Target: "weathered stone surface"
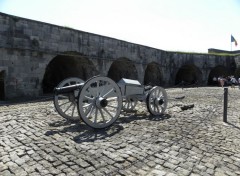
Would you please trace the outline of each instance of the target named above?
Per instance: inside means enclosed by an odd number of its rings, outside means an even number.
[[[201,54],[163,51],[163,50],[127,42],[120,39],[115,39],[78,30],[68,28],[35,21],[0,13],[0,18],[5,18],[5,21],[0,20],[0,44],[1,48],[0,53],[0,78],[4,80],[5,92],[1,91],[0,98],[33,97],[42,95],[42,92],[51,91],[63,79],[67,77],[76,77],[86,80],[93,76],[101,74],[105,76],[107,75],[116,81],[124,77],[133,79],[137,79],[143,84],[147,84],[152,83],[156,85],[165,85],[201,83],[207,85],[208,81],[211,82],[214,76],[220,76],[230,70],[234,73],[235,69],[239,67],[239,56],[227,56],[211,54]],[[181,111],[180,107],[171,109],[175,112]]]
[[[240,123],[239,114],[233,113],[240,108],[240,101],[234,97],[238,97],[240,89],[230,89],[228,116],[229,123],[222,123],[222,98],[223,88],[190,88],[186,90],[178,89],[167,89],[169,96],[174,96],[178,94],[188,94],[182,101],[169,101],[169,106],[164,117],[155,117],[150,115],[147,111],[144,103],[138,103],[137,108],[147,113],[143,115],[138,111],[132,114],[127,114],[121,113],[120,117],[112,126],[107,129],[101,130],[93,130],[82,123],[68,123],[54,111],[52,101],[44,101],[6,106],[0,106],[0,175],[74,175],[164,175],[168,176],[181,175],[240,175],[240,153],[240,140],[239,133]],[[180,103],[185,104],[192,104],[196,105],[191,109],[176,112],[171,110],[180,105]],[[50,113],[43,115],[47,111]]]

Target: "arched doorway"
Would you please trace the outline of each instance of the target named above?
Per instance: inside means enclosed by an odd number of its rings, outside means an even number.
[[[0,71],[0,100],[5,100],[5,78],[4,80],[5,76],[5,71],[3,70],[4,71]]]
[[[215,67],[210,71],[208,78],[208,85],[218,85],[218,82],[213,80],[214,77],[217,78],[221,76],[221,77],[225,77],[229,76],[229,72],[227,68],[224,66],[220,65]]]
[[[183,82],[187,84],[192,84],[201,83],[202,81],[202,73],[199,68],[194,65],[185,65],[181,67],[178,71],[176,75],[175,81],[175,85],[177,85]]]
[[[81,80],[86,80],[91,77],[99,74],[92,62],[87,58],[82,56],[74,56],[62,55],[58,55],[50,61],[46,69],[42,83],[43,93],[52,93],[53,89],[64,79],[70,77],[77,77],[83,79]]]
[[[236,78],[240,78],[240,67],[239,67],[235,70],[235,74],[234,74]]]
[[[126,58],[120,58],[113,62],[108,72],[108,77],[112,79],[116,82],[117,82],[121,79],[124,78],[138,80],[138,77],[137,70],[133,62],[133,61],[130,60]]]
[[[149,64],[148,63],[146,70],[145,69],[144,81],[144,85],[148,85],[149,84],[154,86],[156,85],[158,86],[163,85],[162,75],[161,70],[158,64],[154,62],[153,62]]]

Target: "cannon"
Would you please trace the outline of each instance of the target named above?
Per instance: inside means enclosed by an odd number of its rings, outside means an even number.
[[[59,83],[59,84],[54,90],[54,105],[58,113],[63,117],[67,119],[73,120],[77,120],[81,119],[88,125],[93,128],[103,128],[107,127],[111,125],[116,121],[120,114],[122,110],[132,110],[135,108],[138,101],[145,101],[147,106],[148,111],[153,115],[159,115],[163,114],[167,107],[167,95],[166,91],[162,87],[156,86],[154,87],[141,85],[137,80],[126,79],[124,78],[117,83],[111,79],[107,77],[100,76],[96,76],[89,79],[85,82],[78,78],[68,78]]]

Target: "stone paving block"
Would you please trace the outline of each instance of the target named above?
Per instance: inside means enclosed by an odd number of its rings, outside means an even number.
[[[153,161],[149,161],[147,162],[145,161],[148,166],[152,168],[157,164]]]
[[[93,176],[93,174],[91,173],[86,173],[83,175],[88,176]]]
[[[228,171],[224,172],[227,173],[225,174],[231,176],[235,176],[240,175],[233,172],[229,171]]]
[[[9,155],[5,155],[0,158],[0,160],[4,163],[8,163],[6,162],[10,161],[10,156]]]
[[[206,168],[214,169],[215,167],[216,166],[210,163],[205,163],[204,166],[208,167]]]
[[[90,166],[90,164],[81,159],[79,159],[74,162],[80,166],[80,167],[85,168]]]
[[[212,175],[214,174],[214,169],[212,168],[208,168],[206,171],[207,174]]]
[[[62,161],[58,160],[54,162],[51,164],[55,167],[56,167],[63,164]]]
[[[126,159],[130,162],[131,162],[131,163],[136,161],[137,159],[133,157],[130,157]]]
[[[149,173],[148,172],[147,176],[164,176],[168,173],[167,172],[159,170],[155,170],[157,169],[153,170]]]
[[[177,158],[175,159],[170,158],[167,162],[169,162],[175,165],[179,165],[180,162]]]
[[[165,167],[169,169],[174,170],[177,168],[177,165],[171,164],[173,163],[166,162],[162,165]]]
[[[93,174],[95,176],[104,176],[104,173],[100,173],[102,172],[95,170],[97,171],[95,171],[90,174]]]
[[[49,173],[55,175],[62,173],[62,171],[56,168],[52,167],[48,168]]]
[[[52,166],[52,164],[45,160],[41,160],[41,161],[37,163],[41,164],[44,168],[48,168]]]
[[[13,176],[15,174],[13,174],[8,170],[3,170],[5,171],[1,172],[2,176]]]
[[[41,174],[37,172],[33,172],[28,175],[41,176]]]
[[[0,172],[2,172],[8,169],[8,166],[6,165],[2,162],[0,162]]]
[[[154,160],[155,163],[159,165],[159,164],[162,165],[163,165],[165,161],[157,158]]]
[[[93,166],[89,166],[91,167],[87,167],[85,170],[90,173],[96,170]],[[108,172],[110,172],[109,169]]]
[[[191,172],[190,176],[200,176],[200,174],[192,173]]]
[[[143,176],[147,175],[147,172],[141,169],[139,170],[137,170],[136,173],[138,175]]]
[[[229,125],[224,125],[219,117],[222,117],[222,107],[217,108],[214,113],[210,113],[219,102],[209,96],[202,98],[206,90],[210,89],[211,94],[215,96],[219,89],[206,88],[202,89],[188,89],[189,94],[184,101],[195,104],[194,109],[183,111],[173,102],[169,105],[168,110],[171,113],[169,118],[158,120],[157,118],[149,117],[144,104],[138,103],[137,108],[145,113],[145,115],[133,114],[122,114],[117,123],[108,129],[97,131],[86,128],[85,124],[77,124],[71,123],[58,126],[51,126],[52,123],[65,121],[54,111],[52,102],[43,102],[31,103],[27,105],[21,104],[13,105],[12,107],[24,109],[24,111],[5,108],[0,105],[0,131],[5,135],[0,141],[0,165],[5,165],[4,171],[0,171],[0,176],[4,172],[11,175],[11,173],[7,173],[8,167],[15,171],[26,173],[29,175],[69,175],[69,173],[77,175],[119,175],[123,174],[128,175],[148,175],[154,170],[165,172],[168,175],[183,175],[188,174],[188,171],[192,170],[191,175],[215,175],[219,174],[226,175],[240,175],[239,170],[240,156],[237,151],[240,151],[239,142],[239,130]],[[230,118],[236,120],[233,122],[239,122],[238,115],[234,115]],[[121,126],[124,128],[119,132],[114,131],[117,126]],[[233,106],[240,107],[240,102],[236,101]],[[202,95],[192,99],[196,94]],[[179,108],[177,112],[172,111],[175,108]],[[124,169],[124,173],[119,171]]]
[[[71,169],[77,172],[81,170],[83,168],[78,165],[74,165],[69,167],[71,168]]]
[[[207,167],[203,165],[198,164],[196,167],[195,165],[196,169],[197,169],[201,171],[201,172],[206,171]]]
[[[186,175],[184,176],[190,175],[191,171],[192,170],[187,170],[183,168],[179,167],[178,166],[175,170],[175,172],[176,172],[180,175]]]
[[[66,174],[65,173],[61,173],[56,176],[66,176]]]

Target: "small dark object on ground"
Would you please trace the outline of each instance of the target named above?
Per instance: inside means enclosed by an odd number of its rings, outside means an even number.
[[[194,107],[194,104],[190,104],[192,105],[185,105],[181,107],[182,110],[186,110],[190,109]]]
[[[178,97],[175,97],[175,99],[180,100],[180,99],[184,99],[185,97],[186,96],[182,96]]]

